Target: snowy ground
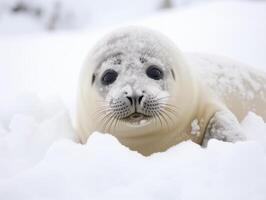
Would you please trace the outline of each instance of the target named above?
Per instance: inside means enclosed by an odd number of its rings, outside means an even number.
[[[74,131],[71,125],[78,75],[81,65],[88,50],[111,27],[93,32],[59,32],[55,34],[44,33],[20,36],[0,36],[0,89],[1,93],[0,106],[0,199],[6,200],[13,199],[58,199],[185,199],[219,199],[266,200],[266,125],[260,117],[251,113],[242,121],[242,126],[249,140],[233,144],[220,142],[215,140],[211,141],[207,149],[203,149],[197,145],[189,141],[178,145],[163,153],[155,154],[147,158],[129,150],[122,146],[111,136],[98,133],[93,134],[86,145],[80,145],[75,143]],[[266,3],[257,1],[253,3],[241,2],[231,3],[227,2],[204,5],[200,5],[180,11],[174,10],[155,15],[140,22],[129,23],[149,26],[166,34],[176,42],[182,50],[224,55],[261,69],[266,70],[265,52],[266,48]]]

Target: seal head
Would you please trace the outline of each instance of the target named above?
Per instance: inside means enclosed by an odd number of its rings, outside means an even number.
[[[176,133],[186,132],[187,121],[191,121],[196,111],[198,100],[198,86],[193,75],[185,62],[176,46],[168,38],[157,32],[149,29],[143,28],[130,27],[117,30],[108,35],[99,42],[91,51],[80,75],[80,81],[78,105],[78,126],[82,141],[85,142],[89,135],[94,131],[107,132],[117,137],[119,141],[132,149],[148,154],[153,151],[160,151],[167,148],[178,140],[183,140],[183,136],[176,137]],[[155,139],[159,146],[154,145]],[[153,147],[148,146],[153,143]]]

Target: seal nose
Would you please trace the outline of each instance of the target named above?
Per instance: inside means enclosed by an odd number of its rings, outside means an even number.
[[[144,96],[142,95],[140,96],[139,96],[138,100],[138,104],[141,104],[141,102]]]
[[[131,106],[133,106],[133,98],[129,96],[125,97],[130,101]]]
[[[126,97],[129,101],[131,105],[132,107],[134,103],[134,105],[141,104],[141,102],[144,96],[142,95],[140,96],[131,96],[133,97],[129,96]]]

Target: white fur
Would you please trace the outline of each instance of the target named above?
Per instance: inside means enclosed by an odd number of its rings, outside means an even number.
[[[97,43],[90,53],[80,75],[77,116],[77,127],[80,134],[81,141],[85,142],[91,133],[95,131],[104,132],[103,126],[104,120],[99,120],[93,116],[102,105],[100,102],[121,96],[125,90],[130,95],[134,93],[138,94],[144,90],[153,95],[159,95],[162,97],[170,96],[164,100],[177,108],[177,113],[166,119],[160,127],[158,119],[147,123],[139,123],[139,126],[133,127],[125,123],[122,123],[114,129],[110,129],[109,133],[113,135],[123,144],[133,150],[136,150],[145,155],[149,155],[155,152],[163,151],[176,144],[182,141],[190,139],[199,144],[203,142],[207,127],[210,121],[214,124],[224,124],[222,118],[214,113],[226,111],[232,114],[230,110],[239,118],[250,109],[249,104],[260,109],[262,100],[254,99],[246,103],[241,106],[236,101],[242,100],[235,90],[215,90],[222,85],[213,85],[208,83],[201,74],[202,70],[198,67],[197,62],[188,64],[182,54],[177,48],[173,42],[163,35],[155,31],[149,29],[138,27],[130,27],[117,30],[111,33]],[[144,71],[145,67],[151,64],[155,64],[162,67],[163,71],[168,76],[164,80],[156,82],[147,78]],[[103,71],[111,67],[118,71],[120,75],[114,84],[106,87],[100,85],[99,78]],[[266,81],[262,78],[248,74],[249,76],[242,76],[241,79],[244,83],[241,87],[247,88],[251,91],[255,91],[253,85],[247,84],[258,82],[265,85]],[[193,134],[191,123],[196,119],[198,120],[197,127],[197,134]],[[139,62],[139,57],[149,60],[146,65]],[[96,83],[92,85],[91,78],[94,73],[96,74]],[[172,67],[175,74],[175,79],[174,81],[169,72]],[[207,134],[215,138],[216,132],[212,130]],[[122,66],[115,63],[115,59],[122,59]],[[259,91],[266,95],[265,88],[261,87]],[[114,54],[115,58],[105,60],[109,56]],[[239,124],[237,120],[228,121],[234,124]],[[220,78],[219,73],[215,75],[214,80]],[[232,74],[223,73],[226,78]],[[205,60],[205,64],[213,62]],[[233,135],[236,129],[232,130]],[[265,107],[263,107],[265,116]]]

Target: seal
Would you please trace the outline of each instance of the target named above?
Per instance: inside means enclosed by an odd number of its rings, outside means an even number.
[[[146,156],[156,152],[161,152],[185,140],[191,140],[205,147],[210,138],[233,142],[246,139],[240,126],[239,121],[251,110],[262,116],[266,120],[266,91],[265,86],[266,80],[265,75],[241,68],[242,64],[218,58],[215,61],[214,56],[198,55],[183,55],[172,41],[159,32],[142,27],[126,27],[113,31],[98,42],[89,54],[80,74],[77,104],[77,127],[81,142],[85,143],[92,132],[97,131],[104,133],[109,133],[116,137],[123,145]]]

